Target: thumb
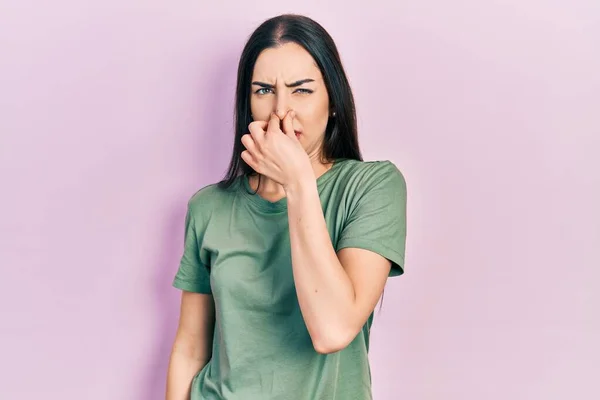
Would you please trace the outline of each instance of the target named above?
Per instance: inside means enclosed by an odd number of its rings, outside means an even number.
[[[296,139],[296,136],[294,130],[293,124],[293,120],[295,116],[295,111],[292,110],[287,113],[282,122],[283,127],[283,131],[286,135],[287,136],[291,138]]]

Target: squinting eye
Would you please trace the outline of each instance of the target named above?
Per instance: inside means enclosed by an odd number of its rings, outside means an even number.
[[[272,90],[269,88],[260,88],[262,89],[258,89],[255,93],[260,94],[267,94],[261,91],[265,90]]]
[[[297,89],[296,93],[297,92],[299,92],[308,94],[313,93],[313,91],[309,89]]]

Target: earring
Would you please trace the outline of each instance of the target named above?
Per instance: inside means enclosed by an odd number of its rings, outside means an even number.
[[[334,111],[332,114],[333,118],[334,117],[336,116],[336,112]]]

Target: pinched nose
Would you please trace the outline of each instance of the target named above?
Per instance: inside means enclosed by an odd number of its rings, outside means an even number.
[[[281,119],[279,120],[283,120],[288,112],[289,110],[289,108],[285,107],[278,107],[277,109],[276,107],[275,114]]]

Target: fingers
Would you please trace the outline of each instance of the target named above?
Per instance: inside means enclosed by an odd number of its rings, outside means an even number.
[[[295,139],[295,134],[293,124],[293,120],[295,116],[295,112],[291,109],[286,115],[283,120],[283,131],[287,136],[294,137]]]
[[[245,134],[241,137],[241,141],[243,145],[252,155],[256,155],[258,153],[256,145],[252,135],[250,134]]]
[[[269,119],[268,123],[267,132],[275,132],[280,131],[280,122],[281,122],[279,118],[275,113],[271,113],[270,119]]]
[[[259,162],[262,158],[261,154],[260,149],[255,140],[255,136],[252,134],[244,134],[241,138],[241,142],[245,148],[240,155],[241,157],[254,171],[259,172]],[[260,127],[255,126],[253,131],[260,131],[259,135],[264,135],[264,131],[260,130]]]
[[[254,170],[258,173],[258,164],[254,157],[248,150],[243,150],[240,156],[243,160],[247,164]]]
[[[264,139],[266,129],[268,125],[268,121],[255,121],[249,124],[248,128],[250,135],[248,135],[255,144],[260,145]]]
[[[251,121],[250,125],[257,126],[264,130],[266,129],[268,125],[268,121],[263,121],[257,120],[252,122]]]
[[[268,126],[268,121],[252,121],[248,126],[249,132],[253,134],[258,133],[264,133]]]

